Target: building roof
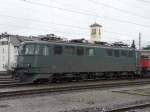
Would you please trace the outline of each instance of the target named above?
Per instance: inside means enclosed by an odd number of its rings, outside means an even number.
[[[9,38],[10,39],[10,43],[14,45],[15,46],[19,46],[20,43],[24,41],[30,41],[34,40],[34,38],[26,36],[15,35],[11,35],[6,33],[4,34],[2,34],[0,35],[1,39],[0,37],[1,41],[6,41],[7,39],[7,42]]]
[[[15,46],[19,46],[20,43],[24,41],[24,38],[19,37],[15,36],[10,36],[10,43],[11,43]]]
[[[101,27],[103,26],[95,22],[94,24],[90,25],[90,27],[98,27],[96,26]]]

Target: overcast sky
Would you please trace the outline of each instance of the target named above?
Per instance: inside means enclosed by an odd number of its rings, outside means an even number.
[[[141,32],[142,34],[142,45],[150,44],[150,4],[149,0],[0,0],[0,32],[6,32],[15,34],[26,35],[34,35],[54,33],[54,34],[71,39],[72,38],[83,38],[90,39],[89,25],[94,23],[95,21],[103,26],[102,29],[102,41],[114,42],[115,41],[122,41],[126,42],[131,43],[133,39],[138,41],[138,33]]]

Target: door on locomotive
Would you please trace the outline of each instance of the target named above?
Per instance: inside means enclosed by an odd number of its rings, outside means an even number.
[[[141,52],[140,63],[141,69],[144,74],[150,74],[149,71],[150,73],[150,50],[142,50]]]

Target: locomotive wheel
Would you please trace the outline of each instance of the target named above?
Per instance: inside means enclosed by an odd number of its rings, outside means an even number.
[[[33,82],[36,84],[41,84],[48,83],[48,79],[44,78],[40,79],[38,79]]]
[[[87,74],[81,74],[80,79],[84,81],[85,80],[87,79]]]
[[[54,75],[51,75],[48,80],[49,83],[56,82],[56,79],[52,76]]]

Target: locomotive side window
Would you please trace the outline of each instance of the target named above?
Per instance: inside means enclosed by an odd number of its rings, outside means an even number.
[[[64,49],[64,53],[68,55],[74,55],[75,53],[75,47],[71,46],[65,46]]]
[[[110,49],[108,49],[107,52],[108,56],[113,56],[113,51]]]
[[[149,56],[147,55],[141,55],[141,58],[149,58]]]
[[[35,46],[31,44],[29,44],[25,46],[25,50],[24,54],[27,55],[34,55],[34,48]]]
[[[127,56],[127,51],[123,50],[121,52],[122,57],[123,56]]]
[[[54,54],[61,55],[62,53],[62,46],[56,45],[58,46],[54,46]]]
[[[94,49],[92,48],[86,48],[86,55],[89,56],[94,56]]]
[[[83,56],[84,54],[84,48],[82,47],[77,47],[77,55],[79,56]]]
[[[43,49],[43,54],[44,56],[48,56],[49,54],[49,47],[48,46],[44,46]]]
[[[119,57],[120,56],[119,51],[120,50],[114,50],[114,55],[115,57]]]
[[[129,51],[129,55],[127,56],[132,57],[133,57],[133,52],[131,51]]]

